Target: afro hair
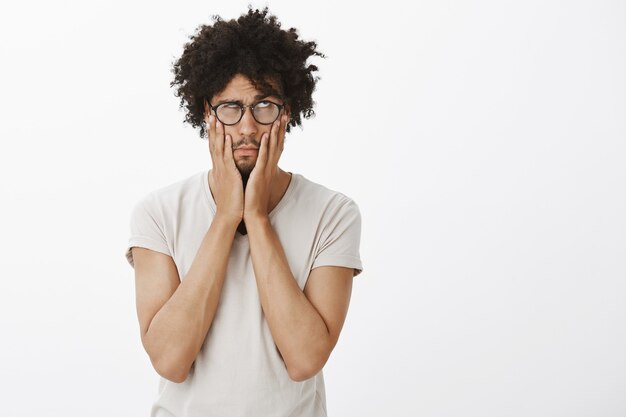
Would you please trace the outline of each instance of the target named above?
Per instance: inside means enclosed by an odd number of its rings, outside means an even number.
[[[269,15],[267,6],[262,10],[254,9],[248,4],[248,12],[237,19],[225,21],[217,15],[212,16],[214,21],[213,25],[200,25],[184,46],[184,50],[181,56],[173,65],[174,80],[170,83],[170,87],[176,87],[175,92],[176,97],[180,97],[180,108],[186,107],[185,121],[195,128],[200,128],[200,138],[206,137],[206,127],[204,119],[204,99],[208,101],[216,94],[220,93],[237,73],[247,77],[256,89],[267,95],[275,95],[283,99],[291,117],[286,129],[288,133],[291,126],[301,126],[302,117],[307,118],[314,116],[312,95],[319,77],[312,74],[319,69],[314,65],[307,65],[305,61],[311,56],[326,57],[323,53],[316,51],[317,42],[299,40],[296,28],[285,31],[275,16]]]

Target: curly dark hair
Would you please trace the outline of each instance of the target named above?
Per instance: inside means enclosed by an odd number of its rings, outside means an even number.
[[[291,126],[301,126],[301,117],[309,118],[314,115],[312,95],[319,77],[315,77],[311,74],[319,69],[314,64],[306,65],[307,58],[314,55],[326,58],[323,53],[316,51],[317,42],[299,40],[297,31],[294,27],[286,31],[281,29],[281,25],[276,16],[268,15],[268,8],[253,10],[252,6],[248,4],[248,12],[235,20],[224,21],[219,15],[213,15],[213,26],[203,24],[197,28],[195,34],[189,37],[191,41],[185,44],[183,54],[173,65],[174,80],[170,83],[170,87],[176,86],[175,96],[180,97],[180,108],[187,107],[185,121],[195,128],[200,127],[200,138],[206,137],[206,128],[204,118],[204,99],[209,100],[224,89],[230,80],[237,74],[242,74],[248,78],[255,88],[268,95],[275,95],[283,100],[291,117],[285,131],[289,132]]]

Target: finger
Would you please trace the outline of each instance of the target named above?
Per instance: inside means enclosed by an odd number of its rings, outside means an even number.
[[[224,128],[222,123],[218,120],[216,120],[216,128],[215,133],[216,131],[215,142],[215,148],[218,158],[223,159],[224,155],[224,139],[225,141],[224,132]]]
[[[286,132],[286,128],[288,123],[288,119],[287,115],[284,115],[281,117],[282,121],[281,127],[279,135],[279,148],[280,152],[278,153],[279,157],[281,155],[284,148],[284,144]]]
[[[214,117],[210,113],[205,116],[206,129],[208,138],[208,145],[210,153],[211,158],[213,162],[213,167],[215,164],[214,152],[215,150],[214,146],[215,138],[215,134]]]
[[[264,133],[261,139],[260,147],[256,163],[254,169],[259,169],[260,171],[264,169],[267,163],[268,151],[268,134]]]
[[[273,124],[271,128],[268,152],[269,152],[268,157],[268,164],[272,165],[276,164],[278,159],[277,156],[277,151],[279,150],[278,137],[278,131],[279,133],[281,119],[279,117]]]
[[[232,146],[232,139],[231,135],[226,135],[225,139],[225,143],[224,158],[227,164],[230,165],[235,165]]]

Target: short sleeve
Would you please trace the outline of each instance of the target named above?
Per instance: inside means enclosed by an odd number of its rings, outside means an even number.
[[[131,211],[130,220],[130,236],[125,254],[125,256],[130,265],[134,268],[134,262],[131,249],[133,247],[142,247],[172,256],[171,255],[161,223],[155,214],[157,211],[155,206],[156,200],[151,194],[137,202]]]
[[[354,268],[354,277],[360,274],[363,269],[360,257],[361,217],[360,211],[356,203],[352,200],[344,196],[338,206],[327,213],[323,218],[324,225],[320,243],[311,269],[321,266],[338,266]]]

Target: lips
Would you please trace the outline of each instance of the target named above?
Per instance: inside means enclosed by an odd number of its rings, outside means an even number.
[[[236,153],[239,155],[249,156],[253,156],[257,154],[258,152],[258,148],[252,147],[240,147],[236,149],[235,149],[234,153]]]

